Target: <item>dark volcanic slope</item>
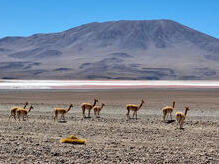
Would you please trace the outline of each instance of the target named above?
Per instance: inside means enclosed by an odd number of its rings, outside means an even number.
[[[0,40],[0,55],[1,59],[0,64],[0,78],[21,78],[30,79],[34,78],[45,79],[102,79],[219,79],[219,40],[199,32],[170,20],[150,20],[148,21],[116,21],[100,23],[91,23],[76,27],[66,31],[58,33],[46,34],[38,34],[27,37],[7,37]]]

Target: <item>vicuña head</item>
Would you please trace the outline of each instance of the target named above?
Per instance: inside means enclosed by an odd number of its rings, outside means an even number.
[[[181,130],[183,127],[184,122],[187,115],[187,112],[190,110],[188,106],[185,107],[185,112],[184,113],[180,112],[176,112],[177,125],[178,124]]]
[[[127,115],[127,119],[130,119],[129,113],[131,112],[129,111],[133,111],[133,119],[135,117],[137,120],[137,112],[140,108],[141,110],[142,105],[144,104],[144,100],[142,98],[141,103],[140,105],[132,104],[130,104],[126,105],[127,112],[126,117]]]
[[[70,104],[69,109],[70,110],[73,106],[73,104]]]
[[[162,108],[163,114],[163,120],[164,122],[168,113],[172,121],[172,112],[175,107],[175,102],[174,100],[172,106],[166,106]]]
[[[98,102],[98,99],[96,98],[94,98],[94,101]]]
[[[26,102],[24,107],[25,107],[30,103]]]
[[[142,99],[141,101],[143,105],[144,101],[144,100]]]

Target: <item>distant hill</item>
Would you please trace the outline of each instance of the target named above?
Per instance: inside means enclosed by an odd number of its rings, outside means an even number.
[[[94,22],[70,29],[59,33],[41,34],[37,34],[27,37],[7,37],[0,39],[0,78],[7,79],[154,79],[152,80],[178,79],[182,80],[187,79],[219,79],[219,39],[212,37],[170,20],[155,20],[125,21],[115,21],[100,23]]]

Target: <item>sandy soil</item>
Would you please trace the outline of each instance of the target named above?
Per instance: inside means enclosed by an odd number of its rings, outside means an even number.
[[[0,163],[89,163],[183,163],[219,163],[219,90],[203,89],[188,90],[160,89],[132,89],[128,90],[73,90],[69,91],[61,90],[19,90],[15,91],[5,90],[0,90]],[[188,114],[183,130],[177,129],[176,122],[168,123],[162,122],[161,108],[165,105],[171,105],[172,100],[176,100],[176,111],[184,111],[184,106],[188,105],[191,109]],[[81,119],[82,117],[80,106],[81,102],[90,102],[95,97],[101,99],[99,103],[104,102],[106,105],[101,112],[101,118],[95,118],[92,111],[92,118],[88,119]],[[29,120],[20,122],[12,120],[8,120],[9,111],[12,106],[22,106],[25,101],[29,101],[35,107],[29,114]],[[145,100],[145,104],[138,114],[139,119],[127,121],[125,115],[126,111],[125,106],[128,103],[139,103],[142,98]],[[71,103],[75,104],[73,108],[66,116],[67,123],[53,122],[53,107],[66,107]],[[87,140],[87,145],[81,145],[63,144],[59,143],[59,138],[68,136],[74,134]]]

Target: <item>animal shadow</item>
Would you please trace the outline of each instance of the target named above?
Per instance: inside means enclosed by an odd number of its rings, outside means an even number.
[[[91,119],[91,117],[87,116],[83,118],[87,119]]]
[[[170,124],[176,121],[177,120],[166,120],[168,121],[164,121],[164,123]]]
[[[130,119],[126,119],[126,121],[131,121],[140,120],[140,118],[128,118]]]
[[[141,118],[129,118],[132,120],[139,120]]]
[[[58,120],[58,123],[67,123],[67,121],[65,120]]]
[[[180,130],[184,131],[186,129],[184,128],[177,128],[174,130]]]

